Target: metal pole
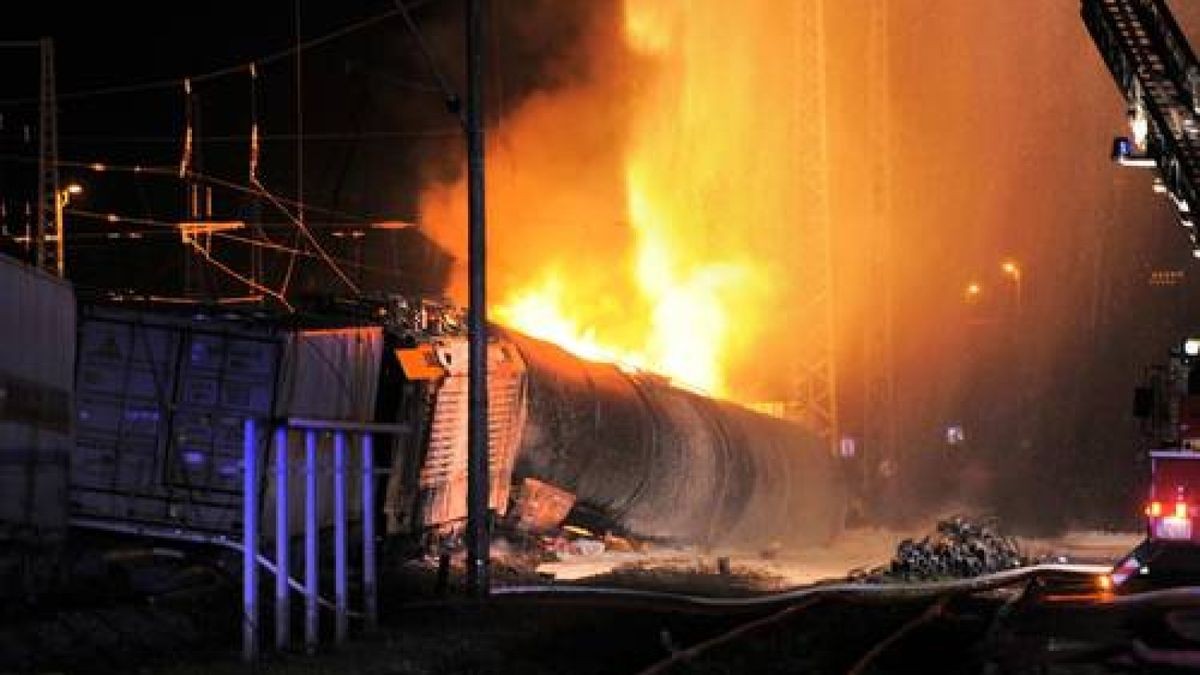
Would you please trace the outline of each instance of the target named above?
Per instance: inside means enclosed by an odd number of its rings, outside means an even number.
[[[288,517],[289,501],[287,427],[281,426],[275,430],[275,482],[276,500],[275,537],[276,559],[275,592],[275,645],[277,649],[284,650],[289,646],[290,628],[289,578],[290,574]]]
[[[63,211],[68,198],[67,193],[63,191],[59,191],[55,196],[55,223],[56,251],[56,274],[61,278],[65,278],[65,242],[64,219]]]
[[[305,504],[305,648],[311,654],[317,650],[319,639],[318,548],[318,534],[317,511],[318,498],[317,477],[318,470],[317,457],[317,439],[315,430],[308,430],[306,434],[305,476],[306,483]]]
[[[377,582],[376,560],[375,523],[373,515],[375,511],[373,446],[373,435],[365,432],[362,436],[362,525],[363,547],[363,589],[366,629],[373,632],[378,625]]]
[[[485,255],[486,245],[483,111],[484,27],[483,0],[467,0],[467,51],[468,93],[466,123],[468,159],[468,244],[469,290],[468,325],[469,353],[468,468],[467,591],[474,598],[486,598],[489,589],[488,566],[489,538],[488,525],[489,481],[487,387],[487,331]]]
[[[242,621],[243,633],[243,660],[249,662],[255,661],[257,654],[257,542],[258,537],[256,425],[254,419],[246,419],[244,425],[243,452],[243,613]]]
[[[334,438],[334,491],[335,567],[335,644],[340,647],[344,644],[348,631],[347,534],[347,525],[345,479],[346,456],[346,435],[344,431],[336,431]]]
[[[58,150],[57,137],[57,109],[53,41],[49,37],[40,39],[41,63],[38,194],[37,220],[35,224],[35,263],[38,269],[47,270],[49,262],[47,258],[51,252],[47,244],[49,220],[57,206],[59,197]]]

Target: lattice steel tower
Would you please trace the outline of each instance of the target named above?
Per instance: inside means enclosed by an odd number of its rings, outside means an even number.
[[[868,250],[865,279],[867,296],[864,326],[863,383],[864,387],[863,450],[873,462],[894,458],[896,450],[896,429],[893,342],[894,305],[893,288],[894,283],[891,184],[891,128],[888,0],[869,0],[868,14],[865,90],[866,122],[863,126],[867,168],[864,213],[867,225],[862,230]]]
[[[796,170],[796,201],[798,208],[796,269],[798,294],[791,323],[795,331],[790,398],[787,415],[804,423],[826,439],[832,449],[838,440],[838,415],[834,337],[832,250],[830,227],[826,77],[826,46],[824,0],[805,0],[796,3],[794,42],[794,62],[799,75],[793,111],[795,142],[792,146],[799,154]]]
[[[58,224],[56,217],[59,195],[57,113],[53,49],[51,38],[42,38],[40,42],[40,110],[37,217],[34,230],[35,250],[35,263],[38,268],[56,274],[62,269],[59,254],[62,243],[56,240],[61,234],[56,231]]]

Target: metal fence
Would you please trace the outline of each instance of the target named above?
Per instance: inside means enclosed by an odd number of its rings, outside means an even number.
[[[350,617],[360,616],[367,631],[375,630],[378,620],[377,554],[375,532],[375,492],[374,441],[376,435],[404,433],[405,425],[291,418],[274,424],[275,531],[284,535],[275,537],[274,645],[281,650],[291,647],[291,586],[298,585],[305,604],[304,643],[307,651],[315,651],[319,642],[319,612],[323,601],[319,594],[318,453],[318,433],[333,434],[334,598],[335,645],[342,645],[348,637]],[[250,418],[244,421],[242,518],[243,586],[243,659],[255,660],[260,652],[259,597],[259,538],[260,516],[259,489],[263,483],[258,475],[260,465],[259,420]],[[303,431],[305,440],[304,477],[304,579],[297,585],[290,577],[289,500],[288,430]],[[351,611],[349,593],[349,532],[347,518],[347,482],[356,476],[361,482],[362,517],[361,540],[362,559],[361,610]],[[352,441],[361,444],[359,467],[348,467],[348,444]]]

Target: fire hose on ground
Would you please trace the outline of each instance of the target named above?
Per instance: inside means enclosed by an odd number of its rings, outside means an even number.
[[[865,601],[930,600],[930,605],[925,610],[873,645],[848,672],[861,674],[879,656],[916,629],[939,616],[950,598],[1006,588],[1045,575],[1099,576],[1111,571],[1107,565],[1044,564],[1017,568],[971,578],[919,583],[839,583],[819,584],[780,593],[746,598],[715,598],[657,591],[579,586],[517,586],[493,589],[492,596],[499,598],[516,598],[570,600],[588,600],[605,599],[623,603],[673,604],[685,608],[712,611],[746,610],[782,607],[771,614],[737,626],[733,629],[685,649],[674,650],[669,656],[642,671],[640,675],[659,675],[679,664],[696,658],[706,652],[767,626],[778,623],[826,599],[835,598]],[[1193,589],[1193,600],[1200,604],[1200,589]]]

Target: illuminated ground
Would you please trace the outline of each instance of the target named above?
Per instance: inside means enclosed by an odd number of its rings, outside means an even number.
[[[604,574],[623,565],[660,566],[712,571],[719,556],[729,556],[732,568],[755,570],[771,580],[771,586],[788,587],[844,577],[856,570],[868,570],[889,562],[899,542],[907,538],[920,539],[932,530],[927,528],[904,531],[865,528],[848,531],[828,546],[799,550],[781,550],[765,557],[761,551],[700,551],[694,548],[651,548],[645,553],[606,553],[595,555],[564,555],[562,561],[543,564],[537,570],[560,580],[586,583],[587,577]],[[1135,546],[1142,539],[1139,533],[1112,533],[1089,531],[1075,531],[1054,539],[1018,539],[1021,549],[1032,559],[1098,563],[1112,562]]]

